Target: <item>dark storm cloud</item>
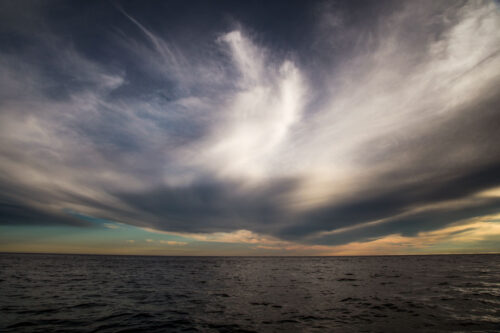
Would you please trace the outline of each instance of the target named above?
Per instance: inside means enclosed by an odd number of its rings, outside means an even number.
[[[468,198],[469,195],[485,189],[500,185],[500,163],[477,171],[447,180],[436,179],[404,187],[388,192],[352,200],[344,205],[340,204],[315,210],[301,217],[302,222],[290,228],[286,228],[281,231],[280,236],[292,239],[299,239],[313,232],[343,228],[367,222],[390,218],[388,222],[368,226],[361,230],[355,230],[333,236],[321,237],[330,240],[335,239],[336,244],[345,243],[356,240],[356,234],[360,238],[382,236],[390,234],[415,235],[419,232],[439,229],[451,223],[469,218],[496,213],[500,211],[500,201],[489,198],[480,198],[470,199],[470,202],[461,202],[459,209],[450,204],[446,205],[446,201]],[[444,207],[423,212],[411,213],[412,209],[441,202],[445,203]],[[407,216],[399,218],[398,215],[408,212]],[[380,188],[385,184],[381,183]]]
[[[337,244],[374,239],[392,234],[413,235],[471,218],[500,211],[498,200],[477,193],[500,186],[500,112],[499,39],[494,33],[500,25],[498,9],[489,2],[311,2],[240,3],[232,1],[155,2],[38,2],[2,3],[0,67],[1,179],[0,224],[83,224],[67,211],[167,231],[197,233],[246,230],[310,244]]]
[[[12,204],[3,202],[0,206],[0,224],[5,225],[17,226],[20,225],[29,225],[31,226],[36,225],[43,226],[66,225],[82,227],[86,227],[90,225],[78,218],[69,216],[64,212],[48,212],[42,209],[38,209],[33,207],[24,205],[23,203],[17,204]]]
[[[286,200],[282,196],[287,193],[297,185],[293,178],[274,181],[259,187],[243,190],[244,184],[235,182],[218,183],[211,181],[200,181],[192,185],[174,188],[163,187],[140,193],[123,193],[115,195],[128,204],[137,214],[137,219],[145,217],[155,228],[169,231],[202,233],[207,232],[228,232],[240,229],[268,231],[272,225],[284,220],[287,215],[284,205]],[[127,217],[127,219],[134,219],[134,217]]]
[[[0,180],[2,191],[0,195],[0,225],[8,225],[12,226],[21,225],[37,225],[41,226],[46,225],[67,225],[83,227],[90,226],[86,222],[67,214],[61,209],[52,209],[50,205],[61,200],[64,195],[51,195],[32,187],[28,188],[18,184],[14,184]]]
[[[429,231],[438,230],[448,225],[469,219],[499,212],[500,199],[484,199],[471,206],[463,205],[463,207],[452,207],[414,214],[404,217],[394,219],[385,223],[369,225],[362,228],[349,230],[339,233],[322,235],[311,239],[310,242],[314,244],[334,245],[345,244],[352,242],[364,242],[378,239],[388,235],[397,234],[410,237],[418,236],[419,233]]]

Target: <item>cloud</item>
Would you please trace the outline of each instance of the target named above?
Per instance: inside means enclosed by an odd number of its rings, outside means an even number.
[[[385,240],[396,235],[402,239],[444,230],[455,223],[499,211],[498,197],[482,194],[500,186],[499,114],[500,54],[500,15],[494,3],[480,1],[448,5],[428,1],[370,8],[338,8],[334,2],[313,11],[317,24],[297,49],[284,51],[259,36],[278,32],[254,31],[240,25],[196,39],[188,47],[183,33],[169,34],[157,24],[139,19],[132,11],[119,7],[114,28],[90,49],[77,30],[73,41],[43,19],[45,12],[36,6],[30,9],[39,20],[24,28],[8,20],[2,23],[10,36],[20,36],[0,53],[0,188],[0,224],[53,224],[86,226],[90,224],[66,212],[70,211],[150,229],[185,235],[200,241],[254,244],[258,247],[300,249]],[[111,62],[106,52],[117,54]],[[20,11],[10,5],[8,11]]]
[[[162,244],[165,244],[173,246],[183,246],[188,244],[187,242],[173,241],[160,240],[159,242]]]
[[[321,252],[324,255],[364,255],[368,254],[375,255],[398,254],[455,253],[495,252],[495,247],[491,247],[491,243],[497,242],[500,238],[500,232],[498,223],[493,223],[486,220],[488,219],[476,219],[463,224],[449,226],[445,228],[438,230],[426,232],[421,232],[413,236],[405,236],[398,234],[387,235],[373,240],[364,242],[360,241],[352,242],[342,245],[329,247]]]
[[[166,234],[172,236],[177,236],[201,242],[233,243],[244,244],[281,244],[285,242],[273,237],[261,235],[248,230],[242,229],[229,232],[196,233],[163,231],[150,228],[142,228],[146,231],[158,234]]]

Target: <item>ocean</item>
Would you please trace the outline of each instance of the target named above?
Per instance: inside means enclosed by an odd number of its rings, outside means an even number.
[[[21,254],[0,254],[0,332],[361,332],[500,332],[500,255],[385,256],[349,257],[177,257]]]

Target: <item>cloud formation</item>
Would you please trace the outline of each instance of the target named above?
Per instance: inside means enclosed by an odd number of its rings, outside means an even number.
[[[265,26],[254,14],[243,15],[233,6],[212,9],[217,13],[232,12],[232,22],[192,37],[205,23],[190,21],[170,26],[159,23],[157,14],[118,4],[102,10],[104,14],[95,31],[66,21],[62,15],[76,12],[66,7],[59,16],[50,14],[51,4],[2,4],[4,16],[18,15],[19,20],[3,19],[1,36],[5,46],[0,53],[0,223],[7,225],[92,225],[69,211],[149,229],[191,235],[207,242],[212,238],[254,243],[270,248],[281,242],[323,246],[372,241],[398,235],[403,238],[435,233],[477,217],[500,212],[500,195],[482,195],[500,186],[500,110],[500,11],[493,1],[471,1],[449,4],[426,2],[384,3],[375,8],[325,2],[308,3],[302,31],[287,36],[279,24]],[[166,245],[186,245],[174,240]]]

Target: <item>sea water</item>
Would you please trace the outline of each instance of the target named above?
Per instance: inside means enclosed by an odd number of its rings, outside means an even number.
[[[500,255],[387,256],[367,257],[168,257],[134,256],[12,254],[0,254],[0,332],[293,332],[447,332],[451,331],[492,332],[500,331]]]

